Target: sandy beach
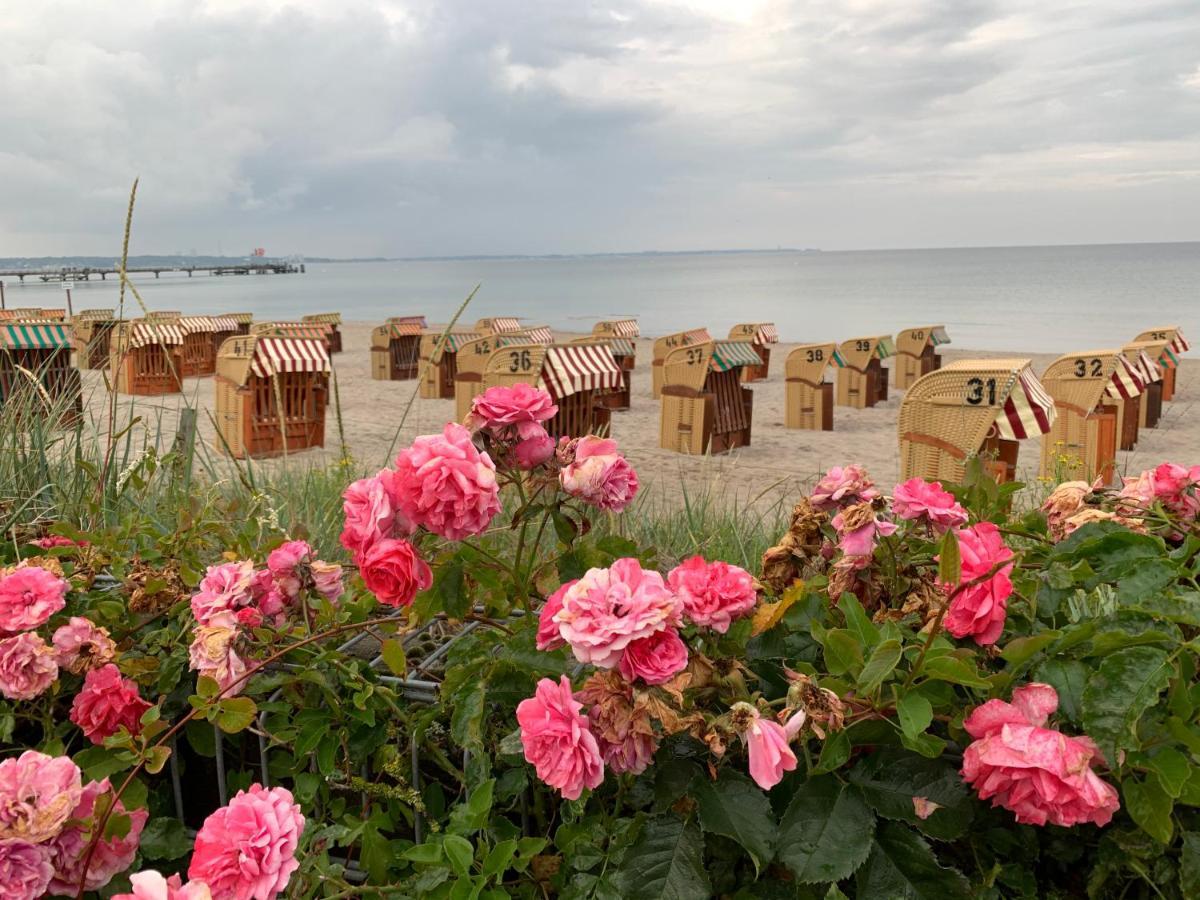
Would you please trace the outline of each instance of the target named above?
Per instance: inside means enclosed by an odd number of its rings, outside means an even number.
[[[888,401],[870,409],[835,408],[833,432],[790,430],[783,426],[784,391],[783,362],[794,343],[774,346],[769,380],[752,385],[755,395],[751,446],[718,457],[690,457],[658,449],[660,403],[652,397],[650,382],[651,339],[639,339],[631,410],[612,414],[612,434],[637,467],[644,485],[664,497],[677,493],[682,482],[694,493],[710,486],[727,496],[754,501],[793,496],[828,467],[854,461],[864,464],[878,483],[890,487],[898,477],[896,419],[903,392],[891,389]],[[417,382],[378,382],[369,376],[369,323],[345,323],[342,327],[344,352],[332,356],[347,454],[363,469],[384,465],[392,445],[401,447],[416,435],[436,430],[455,415],[452,400],[425,400],[415,396]],[[1166,460],[1191,463],[1200,437],[1200,421],[1193,413],[1200,391],[1197,381],[1200,362],[1185,359],[1179,373],[1177,398],[1166,405],[1158,428],[1142,431],[1135,451],[1118,453],[1118,471],[1136,472]],[[209,377],[186,379],[184,394],[151,398],[121,397],[121,408],[142,418],[135,428],[167,445],[176,431],[181,407],[197,408],[200,433],[209,448],[214,447],[214,381]],[[308,466],[339,458],[339,416],[331,404],[327,421],[326,448],[291,455],[286,464]],[[86,407],[99,423],[105,420],[106,386],[101,372],[83,372]],[[1036,478],[1041,447],[1036,439],[1021,444],[1019,474],[1026,481]],[[976,352],[951,346],[941,348],[945,360],[1021,354]],[[1055,357],[1049,354],[1029,354],[1034,370],[1040,374]],[[1142,326],[1132,322],[1124,329],[1132,337]]]

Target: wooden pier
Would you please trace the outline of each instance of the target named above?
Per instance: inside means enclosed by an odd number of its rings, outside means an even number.
[[[201,265],[189,266],[165,266],[131,267],[126,270],[127,274],[152,274],[158,279],[162,273],[186,273],[190,278],[196,273],[220,276],[282,274],[305,273],[305,264],[286,260],[272,260],[210,266]],[[63,267],[52,269],[24,269],[0,270],[0,279],[15,278],[24,283],[26,279],[50,282],[88,281],[98,277],[102,282],[110,275],[119,276],[119,267],[90,267]]]

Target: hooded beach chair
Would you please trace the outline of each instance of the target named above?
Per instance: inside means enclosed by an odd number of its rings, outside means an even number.
[[[71,361],[72,339],[70,326],[65,323],[42,319],[38,320],[7,320],[0,324],[0,399],[6,404],[13,403],[16,397],[29,398],[44,402],[47,407],[63,410],[66,420],[75,420],[82,412],[81,378]]]
[[[749,382],[765,380],[768,376],[771,351],[771,345],[779,343],[779,336],[776,326],[772,323],[744,323],[733,326],[728,334],[730,340],[751,342],[760,359],[760,365],[744,367],[742,375],[744,381]]]
[[[324,340],[317,338],[295,338],[260,334],[229,338],[218,353],[215,384],[216,400],[217,447],[237,458],[272,456],[324,445],[330,363]]]
[[[890,335],[877,336],[856,338],[843,342],[838,349],[838,357],[834,364],[839,366],[837,378],[837,404],[857,408],[868,408],[888,399],[888,388],[887,373],[881,362],[895,354],[895,346]]]
[[[214,374],[215,370],[217,348],[215,342],[217,327],[215,320],[208,316],[183,316],[177,320],[184,336],[183,351],[183,377],[198,377]]]
[[[311,340],[321,340],[328,356],[332,345],[334,326],[327,322],[311,321],[275,321],[273,322],[261,322],[252,324],[250,330],[251,335],[275,337],[287,337]]]
[[[330,353],[341,353],[343,348],[340,326],[343,318],[339,312],[321,313],[302,315],[301,321],[305,323],[321,323],[329,326],[329,332],[327,338]]]
[[[986,470],[1000,483],[1015,479],[1019,441],[1047,433],[1057,418],[1054,402],[1030,367],[1030,359],[1002,359],[958,360],[918,379],[907,392],[900,405],[897,427],[901,461],[901,481],[917,477],[948,482],[962,482],[968,459],[979,456]]]
[[[697,455],[709,452],[715,454],[750,445],[753,408],[753,391],[741,385],[743,367],[761,364],[761,360],[750,341],[710,341],[675,348],[664,359],[660,436],[660,446],[664,449]]]
[[[215,370],[215,360],[221,346],[227,338],[239,336],[243,333],[241,324],[235,316],[228,314],[222,314],[209,317],[212,321],[213,329],[213,346],[214,372]]]
[[[1144,387],[1139,403],[1138,424],[1141,429],[1156,429],[1162,413],[1163,395],[1163,369],[1156,361],[1166,347],[1166,342],[1136,341],[1124,346],[1122,350],[1126,358],[1140,374]]]
[[[457,371],[458,353],[461,346],[480,337],[481,333],[474,331],[459,330],[446,333],[439,331],[426,331],[422,334],[420,344],[420,362],[421,380],[419,394],[423,399],[453,399],[455,395],[455,378]]]
[[[253,323],[253,314],[246,312],[236,312],[234,313],[226,313],[223,317],[232,320],[237,326],[236,335],[249,335],[251,326]]]
[[[591,336],[575,339],[576,343],[598,342],[607,344],[622,372],[622,384],[620,388],[604,394],[598,399],[611,410],[628,410],[631,404],[631,381],[636,359],[636,349],[635,340],[640,334],[640,329],[636,319],[605,320],[595,323]]]
[[[425,316],[390,317],[384,324],[373,329],[371,337],[371,373],[374,380],[410,380],[418,377],[420,364],[420,349],[421,337],[427,325]]]
[[[786,428],[829,431],[833,429],[834,385],[825,379],[827,370],[834,365],[838,352],[837,345],[831,342],[800,345],[791,351],[785,360],[785,424]]]
[[[1182,355],[1189,350],[1190,346],[1178,326],[1164,326],[1143,332],[1134,339],[1139,342],[1146,341],[1161,342],[1163,348],[1155,360],[1162,369],[1162,398],[1164,402],[1173,400],[1177,389],[1176,384],[1177,380],[1176,373]]]
[[[701,343],[712,341],[712,337],[706,328],[697,328],[661,336],[655,340],[652,349],[652,393],[654,398],[660,398],[663,384],[663,368],[667,355],[677,348],[691,346]]]
[[[910,328],[897,334],[895,341],[895,358],[892,365],[893,375],[893,387],[906,390],[920,377],[941,367],[942,359],[936,348],[951,341],[942,325],[933,325]]]
[[[146,396],[154,396],[182,392],[183,352],[184,335],[176,319],[137,319],[115,323],[110,340],[110,367],[112,382],[119,393]]]
[[[83,309],[72,318],[71,326],[73,343],[76,351],[76,364],[80,370],[104,369],[108,362],[110,337],[116,323],[114,309]]]

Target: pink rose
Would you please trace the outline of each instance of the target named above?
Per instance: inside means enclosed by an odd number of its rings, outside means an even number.
[[[810,503],[815,509],[822,510],[850,504],[871,501],[880,496],[864,468],[858,465],[831,468],[818,482],[810,496]]]
[[[298,597],[302,585],[302,580],[298,568],[312,559],[312,548],[307,542],[300,540],[286,542],[271,552],[267,559],[267,567],[272,576],[275,585],[289,601]]]
[[[526,422],[539,423],[550,420],[559,410],[549,393],[525,383],[520,383],[510,387],[500,386],[491,387],[474,398],[467,424],[475,428],[482,427],[497,431]]]
[[[218,900],[270,900],[286,888],[291,875],[300,865],[294,857],[306,820],[289,790],[279,787],[264,789],[260,784],[252,784],[248,791],[239,791],[228,805],[209,815],[198,832],[188,874],[189,880],[205,882]]]
[[[567,644],[561,635],[559,627],[554,618],[562,607],[562,599],[566,592],[577,583],[579,579],[575,579],[563,584],[547,598],[540,612],[536,644],[538,650],[548,651],[557,649]]]
[[[9,900],[36,900],[43,896],[54,874],[54,869],[45,846],[18,839],[0,839],[0,895]]]
[[[1049,532],[1053,540],[1062,540],[1066,535],[1065,525],[1067,521],[1083,509],[1085,499],[1094,489],[1103,486],[1099,484],[1094,487],[1086,481],[1069,481],[1058,485],[1049,495],[1041,508],[1046,517]]]
[[[16,758],[11,757],[0,762],[0,839],[14,839],[42,844],[57,835],[80,801],[82,790],[80,770],[70,758],[49,756],[29,749]]]
[[[209,625],[199,626],[193,629],[193,641],[189,648],[189,667],[201,676],[214,679],[223,692],[237,684],[236,688],[224,696],[236,696],[245,685],[247,666],[233,647],[240,631],[237,620],[232,613],[226,612],[214,615]]]
[[[110,781],[106,779],[90,782],[83,787],[79,802],[71,813],[70,822],[48,845],[55,873],[50,885],[50,894],[75,896],[83,873],[83,864],[96,814],[96,800],[112,792]],[[99,841],[88,865],[84,886],[87,891],[97,891],[109,883],[113,877],[129,868],[136,854],[142,832],[149,814],[145,809],[126,810],[125,806],[118,800],[113,808],[113,815],[123,815],[129,818],[129,831],[123,836]]]
[[[11,700],[30,700],[39,696],[51,687],[58,677],[58,668],[53,650],[34,632],[25,632],[8,638],[0,639],[0,694]]]
[[[618,669],[622,676],[631,681],[639,678],[647,684],[652,685],[664,684],[688,666],[688,648],[674,628],[667,628],[641,639],[631,642],[625,649],[620,658]]]
[[[1014,813],[1018,823],[1037,825],[1051,824],[1066,827],[1088,822],[1104,827],[1119,807],[1118,791],[1095,774],[1092,767],[1100,761],[1098,750],[1088,737],[1070,737],[1045,726],[1048,717],[1057,707],[1057,694],[1052,686],[1033,683],[1014,691],[1012,704],[993,699],[972,711],[963,726],[975,739],[964,752],[962,770],[963,780],[975,787],[979,797]]]
[[[71,617],[68,623],[59,627],[53,634],[52,641],[57,664],[74,674],[81,674],[111,662],[116,656],[116,647],[107,630],[97,626],[86,617]]]
[[[796,769],[798,760],[788,744],[791,736],[783,726],[769,719],[763,718],[755,708],[745,703],[736,703],[731,711],[736,719],[744,719],[746,726],[739,731],[743,742],[748,748],[750,776],[761,788],[768,791],[780,782],[784,773]]]
[[[349,485],[343,495],[344,525],[340,540],[344,547],[357,557],[378,541],[387,538],[408,537],[414,528],[401,513],[395,495],[395,474],[390,469],[383,469],[373,477],[359,480]]]
[[[517,440],[512,449],[512,460],[518,468],[529,471],[547,462],[554,454],[556,445],[554,440],[539,423],[525,422],[516,426]]]
[[[430,567],[417,553],[414,547],[407,540],[385,539],[373,544],[360,562],[360,573],[366,587],[384,605],[395,607],[410,605],[420,591],[427,589],[432,583],[432,573]]]
[[[134,736],[141,731],[141,715],[153,705],[141,698],[136,682],[122,677],[116,665],[110,664],[87,673],[82,690],[75,696],[69,719],[79,727],[93,744],[102,744],[105,739],[124,727]]]
[[[926,523],[939,533],[951,528],[964,526],[969,521],[968,513],[949,492],[943,490],[940,482],[928,482],[921,478],[916,477],[895,486],[892,501],[892,511],[901,519]]]
[[[133,891],[129,893],[114,894],[111,900],[212,900],[212,894],[207,884],[201,881],[193,881],[184,886],[178,874],[165,878],[158,872],[153,870],[147,870],[129,875]]]
[[[310,569],[314,587],[319,594],[331,603],[336,603],[344,592],[343,577],[343,569],[341,565],[316,560],[311,563]]]
[[[69,586],[64,579],[38,566],[23,566],[3,571],[0,575],[0,632],[16,632],[39,627],[65,606],[65,599]]]
[[[864,560],[862,566],[866,566],[866,561],[874,552],[877,536],[889,536],[895,533],[898,526],[894,523],[880,519],[868,511],[867,517],[856,516],[852,522],[848,520],[846,508],[833,517],[831,523],[840,535],[838,546],[847,557],[857,557]]]
[[[466,428],[449,422],[441,435],[428,435],[417,437],[411,447],[401,452],[396,461],[396,484],[400,508],[408,519],[447,539],[456,540],[483,532],[500,509],[495,467],[489,456],[476,449]]]
[[[616,441],[588,435],[580,439],[574,450],[574,461],[560,469],[560,483],[564,492],[602,510],[619,511],[635,498],[639,485],[636,471],[618,451]]]
[[[957,638],[970,636],[980,645],[994,644],[1002,634],[1006,618],[1007,599],[1012,593],[1010,574],[1013,567],[1009,564],[1002,567],[987,580],[960,591],[951,602],[943,623],[946,629]],[[1004,544],[997,526],[989,522],[982,522],[974,526],[957,531],[957,536],[962,563],[959,586],[987,574],[996,565],[1012,558],[1014,554]],[[951,586],[943,584],[943,589],[950,590]]]
[[[249,561],[244,560],[237,562],[229,562],[208,567],[196,593],[191,598],[190,605],[194,618],[202,625],[207,625],[214,614],[225,611],[236,611],[252,602],[252,586],[255,575],[253,564]]]
[[[697,625],[710,628],[722,634],[727,632],[733,620],[740,618],[753,610],[757,603],[757,597],[752,576],[742,568],[720,561],[709,563],[697,554],[669,572],[667,580],[670,588],[680,600],[684,616]]]
[[[85,547],[89,545],[89,541],[83,540],[77,541],[67,537],[59,535],[47,535],[47,536],[29,541],[30,545],[35,546],[43,550],[49,550],[61,547]]]
[[[1152,470],[1143,471],[1137,478],[1126,478],[1118,496],[1123,500],[1122,511],[1136,513],[1147,511],[1157,502],[1188,523],[1200,517],[1200,499],[1197,495],[1197,488],[1200,484],[1200,466],[1188,468],[1172,463],[1164,463]]]
[[[604,668],[615,668],[628,644],[666,628],[680,625],[679,601],[668,589],[658,572],[643,570],[636,558],[617,559],[609,569],[591,569],[562,595],[562,607],[554,616],[563,639],[568,641],[577,660]]]
[[[237,624],[245,628],[257,628],[263,625],[265,619],[263,613],[258,609],[254,607],[244,607],[233,614]]]
[[[603,781],[603,763],[597,742],[591,730],[588,717],[581,714],[582,704],[575,700],[568,679],[564,674],[558,684],[547,678],[541,679],[537,684],[535,696],[522,701],[516,711],[526,760],[535,766],[537,777],[546,784],[559,790],[565,799],[577,800],[584,788],[595,789]]]

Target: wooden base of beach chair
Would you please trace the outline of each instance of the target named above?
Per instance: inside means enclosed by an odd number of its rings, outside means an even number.
[[[1141,398],[1141,403],[1139,409],[1139,424],[1140,428],[1152,429],[1157,427],[1162,411],[1162,382],[1151,382],[1147,387]]]

